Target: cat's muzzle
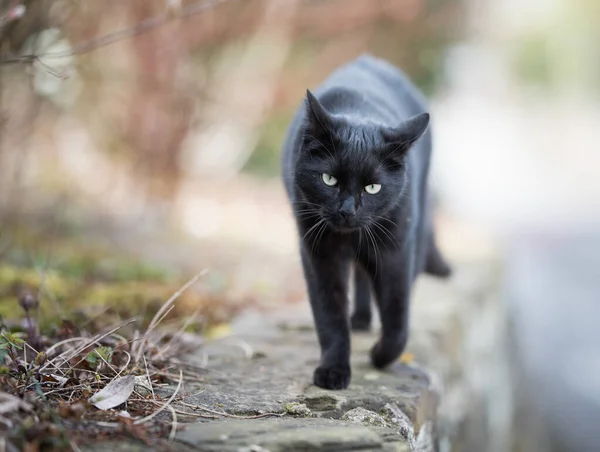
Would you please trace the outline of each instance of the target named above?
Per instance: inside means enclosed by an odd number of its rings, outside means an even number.
[[[336,230],[340,232],[351,232],[357,230],[360,226],[355,215],[338,214],[329,221],[331,227]]]

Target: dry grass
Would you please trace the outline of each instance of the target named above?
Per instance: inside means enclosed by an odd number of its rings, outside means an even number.
[[[150,444],[174,439],[177,432],[184,422],[200,418],[240,417],[199,405],[191,405],[184,400],[190,395],[180,395],[184,383],[197,384],[197,375],[203,369],[185,364],[179,358],[203,340],[197,335],[192,342],[185,329],[199,319],[195,316],[180,321],[178,326],[169,332],[161,327],[180,295],[197,282],[207,271],[203,271],[191,279],[173,294],[160,308],[143,333],[136,328],[136,319],[126,320],[102,331],[92,332],[64,322],[54,335],[40,335],[29,313],[37,309],[37,300],[29,295],[21,296],[20,302],[28,328],[21,332],[10,331],[6,325],[1,325],[0,342],[0,432],[6,439],[6,450],[79,450],[77,445],[106,438],[132,437]],[[282,414],[273,413],[255,417],[261,417]],[[96,408],[102,404],[109,404],[102,409]],[[164,395],[175,386],[169,396]]]

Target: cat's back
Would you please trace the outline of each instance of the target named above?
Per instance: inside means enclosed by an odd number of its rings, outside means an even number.
[[[391,119],[396,125],[398,120],[427,110],[427,103],[424,96],[402,71],[387,61],[368,54],[365,54],[339,68],[332,73],[314,93],[318,97],[331,93],[355,92],[357,99],[362,99],[362,105],[369,104],[375,107],[379,106],[393,113],[395,117]],[[345,96],[349,108],[353,108],[358,106],[347,100],[349,96]],[[328,99],[322,99],[323,104],[327,104]],[[335,99],[336,95],[326,96]],[[333,109],[337,106],[332,105]]]

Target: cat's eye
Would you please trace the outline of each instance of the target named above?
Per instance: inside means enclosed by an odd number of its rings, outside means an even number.
[[[370,194],[377,194],[381,189],[381,184],[370,184],[365,187],[365,191]]]
[[[326,185],[331,187],[337,185],[338,182],[336,178],[326,173],[323,173],[322,175],[322,179],[323,181]]]

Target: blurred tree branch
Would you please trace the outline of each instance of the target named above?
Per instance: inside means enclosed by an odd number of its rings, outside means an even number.
[[[12,0],[12,1],[8,8],[5,12],[0,15],[0,30],[8,24],[13,21],[17,20],[23,16],[26,11],[26,7],[22,4],[18,3],[18,0]]]
[[[240,0],[204,0],[181,7],[179,2],[169,1],[165,4],[165,12],[156,16],[146,19],[132,26],[74,45],[71,51],[65,52],[53,52],[38,54],[10,55],[0,60],[0,64],[28,63],[42,58],[60,58],[87,53],[109,45],[147,32],[176,20],[181,20],[196,15],[225,3],[234,2]],[[6,13],[0,15],[0,28],[12,21],[18,20],[25,12],[25,5],[20,4],[10,6]]]
[[[422,84],[433,86],[441,71],[442,49],[457,34],[463,0],[199,0],[0,0],[0,166],[4,181],[11,171],[12,194],[0,187],[0,213],[2,198],[13,199],[36,175],[36,166],[15,162],[28,154],[48,156],[46,163],[69,175],[61,178],[61,187],[100,196],[97,200],[113,208],[122,193],[134,194],[140,205],[155,199],[170,199],[199,174],[236,173],[257,150],[274,161],[278,158],[280,133],[263,132],[265,124],[274,125],[273,119],[295,107],[304,88],[317,82],[338,65],[363,52],[372,52],[402,66]],[[80,170],[84,156],[95,164]],[[263,135],[269,133],[268,147],[258,142]],[[281,120],[268,130],[281,130]]]

